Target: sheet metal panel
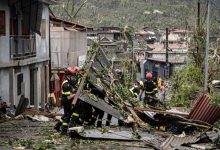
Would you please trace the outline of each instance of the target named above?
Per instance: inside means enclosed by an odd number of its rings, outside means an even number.
[[[91,60],[88,65],[88,67],[84,76],[85,78],[85,74],[87,76],[89,81],[103,88],[107,91],[110,87],[111,83],[113,79],[113,74],[110,69],[111,65],[107,58],[106,57],[102,49],[99,49],[97,52],[92,54]],[[110,104],[112,104],[115,102],[108,102],[108,103],[103,99],[101,99],[96,95],[93,95],[93,97],[90,97],[87,93],[86,95],[86,91],[83,91],[84,83],[84,77],[81,81],[80,85],[74,98],[73,103],[78,99],[78,98],[91,105],[115,117],[115,118],[123,120],[124,119],[122,115],[119,111],[122,108],[119,108],[116,104],[115,108],[117,107],[117,110],[112,107]],[[107,96],[109,100],[113,100],[107,95],[106,98]],[[94,96],[96,100],[93,100]]]
[[[168,137],[160,146],[160,148],[168,150],[169,148],[169,150],[174,149],[176,149],[176,147],[183,145],[181,144],[194,143],[200,140],[199,136],[201,135],[199,134],[200,135],[190,136],[180,137],[174,136]]]
[[[100,139],[118,140],[139,141],[147,141],[147,140],[151,141],[155,141],[157,142],[161,140],[159,139],[163,139],[163,140],[165,139],[160,137],[162,136],[155,135],[145,132],[139,131],[141,138],[139,139],[134,136],[132,132],[129,128],[111,128],[107,131],[103,132],[99,130],[95,129],[85,129],[84,132],[78,134],[81,134],[79,135],[85,138]]]
[[[160,138],[154,139],[144,140],[145,143],[151,145],[156,149],[165,150],[174,150],[179,149],[188,150],[192,150],[192,148],[188,147],[184,147],[181,145],[189,143],[194,143],[200,140],[199,135],[200,137],[200,134],[196,134],[198,135],[192,136],[179,137],[175,135],[176,136],[171,136],[165,139],[166,138]]]
[[[214,104],[212,104],[210,99],[207,95],[203,95],[197,99],[195,104],[192,110],[187,118],[189,119],[201,121],[208,123],[212,125],[217,121],[219,120],[220,116],[220,107]]]
[[[103,100],[97,97],[96,98],[97,100],[96,101],[90,98],[88,94],[84,93],[80,95],[79,99],[80,99],[89,104],[109,114],[110,114],[116,118],[119,119],[123,120],[123,117],[119,111],[115,109]]]

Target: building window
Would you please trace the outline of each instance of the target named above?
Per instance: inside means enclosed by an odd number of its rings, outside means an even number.
[[[0,22],[0,35],[5,35],[6,30],[5,27],[5,11],[0,10],[0,19],[1,17]]]
[[[21,95],[22,93],[22,88],[23,78],[23,74],[18,74],[17,77],[17,95]]]
[[[44,39],[46,38],[46,20],[44,19],[42,19],[41,26],[41,38]]]

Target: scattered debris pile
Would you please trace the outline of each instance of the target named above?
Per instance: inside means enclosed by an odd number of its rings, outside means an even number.
[[[130,96],[129,91],[120,80],[116,72],[112,71],[110,63],[101,49],[90,51],[89,60],[84,67],[82,79],[73,101],[73,104],[76,104],[77,100],[81,100],[99,109],[123,122],[124,127],[95,129],[87,128],[75,128],[74,133],[69,135],[74,139],[76,135],[85,139],[99,139],[110,140],[133,141],[142,142],[144,145],[149,146],[155,149],[195,149],[199,148],[204,149],[210,148],[212,149],[217,148],[219,136],[219,130],[212,125],[220,119],[220,107],[211,103],[210,98],[206,95],[199,96],[195,101],[190,113],[185,113],[174,110],[167,110],[163,108],[155,108],[139,105],[139,101],[131,96]],[[14,115],[18,119],[23,119],[25,116],[33,121],[49,121],[57,116],[61,116],[63,114],[55,114],[31,109],[27,109],[28,101],[26,98],[22,97]],[[107,96],[103,99],[93,94],[89,91],[84,89],[85,82],[88,82],[97,87],[105,90]],[[6,114],[7,104],[0,100],[0,119]]]
[[[82,89],[84,82],[81,82],[80,88],[78,90],[73,103],[75,103],[78,98],[86,102],[123,121],[124,121],[129,117],[127,116],[132,116],[134,124],[138,124],[141,128],[149,131],[150,127],[154,127],[157,129],[169,132],[175,135],[180,135],[185,134],[184,137],[171,136],[167,138],[160,144],[159,149],[170,149],[171,147],[169,141],[173,141],[175,144],[175,140],[184,141],[175,145],[180,146],[186,144],[192,144],[197,142],[201,140],[201,136],[204,131],[213,131],[218,138],[218,129],[214,129],[213,125],[220,117],[220,107],[213,104],[212,105],[209,98],[206,94],[199,97],[195,100],[195,104],[189,114],[180,112],[173,112],[168,110],[158,109],[154,109],[146,107],[144,108],[137,105],[137,100],[131,97],[123,88],[123,84],[119,81],[115,72],[111,70],[111,65],[107,59],[105,55],[101,49],[97,51],[93,51],[88,63],[87,64],[83,80],[85,81],[87,77],[89,81],[95,85],[99,85],[105,89],[107,93],[107,99],[101,99],[95,96],[97,95],[89,96],[91,95]],[[91,134],[90,138],[103,138],[112,137],[108,133],[102,134]],[[91,133],[88,129],[83,133]],[[135,138],[139,140],[143,137]],[[89,138],[88,134],[85,135]]]
[[[0,99],[0,119],[6,119],[7,106],[6,102],[1,99],[1,96]]]
[[[144,141],[145,143],[150,145],[156,149],[163,150],[175,150],[177,149],[196,150],[197,148],[202,149],[215,149],[217,148],[216,145],[212,144],[206,144],[209,142],[215,143],[218,139],[218,133],[212,131],[210,132],[199,133],[192,135],[185,135],[185,133],[178,135],[172,135],[168,137],[165,139],[159,138],[161,139],[146,140]]]

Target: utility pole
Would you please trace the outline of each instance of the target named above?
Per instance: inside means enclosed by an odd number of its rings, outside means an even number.
[[[165,70],[166,74],[165,75],[168,79],[169,75],[169,64],[168,51],[169,50],[168,47],[168,33],[169,35],[168,31],[169,33],[168,28],[166,28],[166,40],[165,44],[166,50],[166,72]]]
[[[196,29],[197,33],[196,31],[197,37],[199,37],[200,27],[200,0],[198,0],[197,7],[198,12],[197,13],[197,27]],[[199,45],[197,40],[196,45],[196,50],[198,54],[199,52]]]
[[[135,77],[134,72],[134,66],[135,62],[134,64],[135,58],[135,57],[133,45],[133,40],[132,43],[132,81],[136,80],[133,78]]]
[[[197,17],[197,28],[201,27],[200,26],[200,0],[198,0],[197,7],[198,11],[197,14],[198,12]]]
[[[166,28],[166,45],[165,43],[166,49],[166,64],[168,64],[168,28]]]
[[[210,1],[208,0],[208,6],[207,10],[208,9],[207,13],[207,17],[206,32],[207,32],[206,35],[206,42],[205,57],[205,79],[204,88],[204,92],[207,92],[208,82],[208,63],[209,49],[209,35],[210,21]]]
[[[52,93],[52,86],[51,79],[52,75],[51,70],[51,37],[50,24],[50,18],[49,20],[49,92]]]

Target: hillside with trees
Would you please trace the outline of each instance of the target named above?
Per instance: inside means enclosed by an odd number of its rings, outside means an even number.
[[[51,7],[51,8],[55,15],[66,20],[72,21],[86,25],[97,26],[117,26],[122,27],[126,25],[132,26],[139,29],[146,27],[153,28],[162,28],[169,27],[167,28],[179,27],[184,28],[187,26],[192,27],[195,22],[196,18],[197,10],[197,0],[134,0],[74,0],[63,0],[58,5]],[[205,3],[201,6],[205,8]],[[204,14],[206,12],[200,11]]]

